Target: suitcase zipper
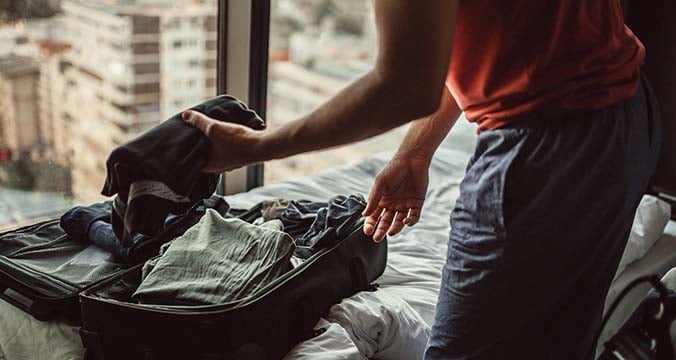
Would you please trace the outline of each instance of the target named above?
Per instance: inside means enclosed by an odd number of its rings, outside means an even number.
[[[73,293],[79,291],[78,288],[73,285],[65,283],[58,279],[52,277],[48,277],[43,274],[24,265],[17,263],[9,263],[10,266],[22,271],[31,275],[35,278],[37,278],[48,284],[53,285],[57,288],[64,291]],[[18,283],[23,283],[23,281],[8,273],[2,269],[0,269],[0,273],[13,280]],[[8,263],[5,256],[0,256],[0,262]]]

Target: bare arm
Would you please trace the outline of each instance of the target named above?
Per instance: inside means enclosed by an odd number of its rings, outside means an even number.
[[[362,215],[366,217],[363,231],[368,235],[373,235],[374,241],[381,241],[386,234],[391,235],[397,234],[406,225],[411,226],[417,223],[420,217],[428,186],[428,172],[433,154],[454,125],[461,111],[448,90],[444,89],[440,106],[436,113],[412,123],[398,150],[376,178],[369,196],[367,206]]]
[[[183,116],[188,122],[201,129],[212,140],[213,146],[210,161],[205,170],[213,172],[234,169],[251,163],[286,157],[305,152],[324,149],[357,141],[377,135],[408,122],[432,114],[438,109],[452,51],[457,0],[375,0],[376,21],[379,37],[379,52],[374,69],[342,91],[309,115],[271,131],[256,132],[240,127],[216,122],[195,112],[188,112]]]
[[[430,161],[436,150],[455,124],[462,111],[457,104],[447,88],[444,88],[441,103],[439,109],[433,114],[428,117],[414,121],[407,132],[398,150],[397,155],[402,156],[414,157],[423,160]]]

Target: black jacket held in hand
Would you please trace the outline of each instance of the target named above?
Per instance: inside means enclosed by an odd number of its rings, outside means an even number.
[[[162,228],[168,213],[182,213],[195,203],[213,194],[217,185],[218,175],[201,172],[208,161],[210,142],[201,131],[185,123],[179,113],[126,144],[115,149],[110,155],[107,161],[107,178],[101,194],[108,196],[118,195],[113,204],[112,221],[116,236],[125,244],[131,241],[132,236],[137,233],[152,236]],[[226,95],[221,95],[190,108],[218,120],[244,125],[256,130],[265,129],[265,123],[257,114],[236,98]]]

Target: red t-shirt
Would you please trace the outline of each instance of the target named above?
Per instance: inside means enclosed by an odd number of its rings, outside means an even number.
[[[447,82],[450,91],[470,121],[478,123],[480,131],[499,128],[519,116],[536,110],[585,109],[601,108],[629,98],[636,93],[645,50],[642,44],[625,25],[619,0],[460,0],[459,5],[454,46]]]

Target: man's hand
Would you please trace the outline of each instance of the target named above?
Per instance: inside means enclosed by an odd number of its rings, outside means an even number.
[[[209,156],[209,160],[203,171],[208,172],[215,173],[232,170],[257,162],[256,156],[261,137],[261,132],[256,131],[241,125],[218,121],[196,111],[189,110],[182,113],[182,119],[187,123],[202,131],[211,141],[211,148]]]
[[[394,235],[400,232],[405,225],[412,226],[418,222],[426,195],[428,184],[428,172],[431,158],[411,156],[404,154],[396,154],[388,163],[378,175],[372,188],[366,208],[361,215],[366,217],[363,231],[367,235],[373,235],[374,241],[379,242],[387,235]]]

